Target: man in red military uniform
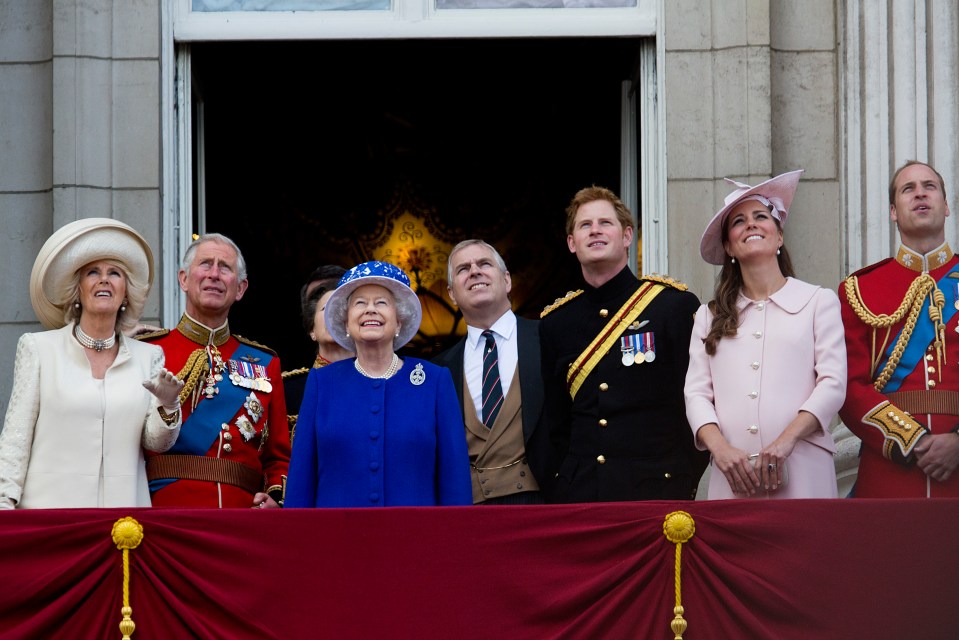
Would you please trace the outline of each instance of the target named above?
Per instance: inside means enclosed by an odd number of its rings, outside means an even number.
[[[959,312],[959,260],[945,241],[945,220],[949,213],[943,178],[930,165],[910,161],[896,172],[890,184],[890,216],[897,224],[902,242],[895,259],[887,259],[852,274],[839,287],[846,338],[848,365],[847,398],[839,416],[862,441],[859,473],[854,493],[855,497],[959,497],[959,433]]]
[[[207,234],[194,241],[187,250],[179,274],[179,284],[186,293],[186,311],[176,328],[140,337],[163,347],[168,368],[186,383],[180,395],[184,423],[175,446],[164,454],[148,455],[147,470],[153,506],[198,507],[275,507],[281,505],[290,455],[290,442],[279,359],[273,351],[229,332],[228,314],[233,303],[241,299],[248,286],[245,262],[236,244],[221,234]]]

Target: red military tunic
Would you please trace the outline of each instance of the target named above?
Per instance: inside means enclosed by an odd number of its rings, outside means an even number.
[[[887,259],[851,275],[839,288],[845,333],[848,364],[847,397],[839,415],[849,429],[862,440],[861,458],[855,492],[855,497],[959,497],[959,473],[943,483],[930,478],[915,464],[913,449],[924,433],[940,434],[954,431],[959,421],[959,339],[955,301],[959,278],[945,277],[959,261],[947,244],[923,256],[901,246],[896,259]],[[910,367],[908,353],[902,358],[898,376],[894,373],[895,367],[886,368],[884,354],[897,345],[897,337],[910,318],[910,310],[915,310],[915,325],[909,339],[899,345],[902,349],[915,351],[916,364]],[[943,292],[942,314],[952,317],[937,331],[936,322],[927,309],[913,309],[917,305],[940,296]],[[882,315],[897,316],[887,336]],[[884,376],[889,380],[876,389],[875,382]],[[909,296],[915,300],[912,304],[903,304]]]
[[[181,452],[151,455],[148,451],[148,474],[151,484],[153,506],[188,507],[252,507],[254,492],[265,491],[281,502],[289,465],[290,441],[279,357],[272,357],[265,369],[265,378],[270,384],[255,383],[253,376],[244,378],[240,360],[230,360],[241,344],[255,355],[239,359],[247,362],[246,373],[252,370],[250,363],[264,361],[274,354],[261,346],[230,334],[227,323],[215,331],[184,315],[176,329],[142,337],[163,348],[166,358],[166,367],[186,381],[181,397],[183,429],[200,428],[190,421],[192,413],[208,399],[205,392],[235,384],[232,379],[238,380],[242,388],[242,400],[227,406],[232,416],[221,423],[203,457],[211,461],[192,460]],[[218,354],[223,364],[218,379],[208,379],[211,360],[216,368]],[[154,491],[157,481],[168,484]],[[231,371],[239,371],[240,377],[231,376]],[[170,482],[171,474],[181,479]],[[182,432],[177,447],[184,438]],[[208,479],[186,479],[204,477]]]

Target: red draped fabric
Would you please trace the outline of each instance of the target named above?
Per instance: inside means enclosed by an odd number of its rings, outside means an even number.
[[[682,550],[682,601],[688,626],[686,640],[741,638],[812,639],[948,639],[959,637],[959,500],[810,500],[798,501],[676,503],[664,502],[528,507],[471,507],[332,510],[195,510],[133,509],[21,511],[0,513],[0,638],[119,638],[122,598],[122,556],[110,537],[115,520],[129,515],[144,527],[144,541],[131,554],[130,594],[137,639],[231,638],[588,639],[672,639],[675,546],[663,536],[664,516],[675,510],[685,510],[695,519],[695,536]]]

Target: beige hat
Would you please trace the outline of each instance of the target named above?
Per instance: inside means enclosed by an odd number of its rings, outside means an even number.
[[[805,171],[801,169],[782,174],[753,187],[727,178],[726,181],[738,187],[725,197],[723,206],[714,216],[708,224],[701,239],[701,255],[706,262],[716,265],[723,265],[726,255],[722,240],[722,231],[726,217],[732,208],[744,200],[754,198],[773,208],[772,215],[784,226],[801,174]]]
[[[40,322],[49,329],[64,327],[64,309],[56,303],[63,289],[78,270],[85,265],[100,260],[116,260],[126,267],[131,277],[151,285],[154,277],[152,250],[144,238],[131,227],[117,220],[106,218],[84,218],[67,224],[54,232],[42,247],[35,261],[30,277],[30,295],[33,308]]]

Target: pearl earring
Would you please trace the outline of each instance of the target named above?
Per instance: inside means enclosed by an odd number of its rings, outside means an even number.
[[[777,250],[776,254],[777,256],[781,255],[781,251],[778,247]]]
[[[127,301],[125,300],[121,303],[120,310],[121,312],[125,312],[127,308]]]
[[[310,332],[309,336],[312,341],[316,341],[316,336],[314,332]]]
[[[734,264],[736,263],[736,260],[733,256],[731,259],[731,263]]]
[[[81,307],[80,302],[78,301],[73,305],[76,310],[79,310]]]

